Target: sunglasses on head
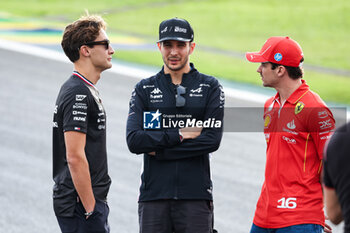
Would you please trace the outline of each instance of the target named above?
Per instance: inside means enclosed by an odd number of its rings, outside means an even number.
[[[108,40],[97,41],[89,42],[82,45],[86,45],[89,46],[100,45],[104,45],[106,50],[108,50],[110,45],[110,41],[107,39]]]
[[[180,85],[177,85],[176,90],[176,107],[181,107],[185,106],[186,100],[183,96],[180,95],[184,95],[186,92],[186,88]]]

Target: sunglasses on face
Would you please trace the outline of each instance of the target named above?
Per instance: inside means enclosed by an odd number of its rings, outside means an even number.
[[[100,41],[97,41],[89,42],[82,45],[92,46],[91,47],[95,45],[104,45],[106,50],[108,50],[110,45],[110,41],[108,40],[104,40]]]
[[[181,107],[185,106],[186,100],[183,96],[180,95],[184,95],[186,92],[186,88],[180,85],[177,85],[176,90],[176,107]]]

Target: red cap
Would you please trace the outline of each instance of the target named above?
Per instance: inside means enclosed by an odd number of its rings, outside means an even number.
[[[300,46],[297,42],[293,40],[288,37],[270,37],[265,43],[260,51],[261,52],[247,52],[246,55],[247,60],[251,62],[270,62],[282,65],[294,67],[298,67],[303,56],[302,50]]]

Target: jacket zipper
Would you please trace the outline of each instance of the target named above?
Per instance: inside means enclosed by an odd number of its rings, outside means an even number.
[[[178,185],[179,181],[178,172],[178,167],[179,165],[177,160],[175,163],[175,179],[174,184],[175,182],[174,198],[176,201],[178,198]],[[175,98],[176,92],[175,88],[172,88],[175,100],[176,103],[176,96]],[[178,110],[175,106],[176,114],[178,114]]]
[[[174,199],[177,200],[178,198],[178,161],[176,161],[176,166],[175,181],[175,192]]]

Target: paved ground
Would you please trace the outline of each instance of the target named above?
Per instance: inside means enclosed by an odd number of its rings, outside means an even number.
[[[52,118],[55,100],[60,86],[68,77],[72,70],[72,65],[61,62],[49,60],[12,51],[0,49],[0,106],[0,208],[1,212],[0,223],[0,232],[13,233],[58,233],[59,231],[52,209],[51,190],[53,184],[52,177],[51,140]],[[256,203],[263,180],[265,157],[265,146],[263,133],[225,133],[220,149],[214,155],[212,161],[212,173],[214,184],[215,212],[215,224],[220,233],[244,233],[249,231]],[[137,216],[137,202],[140,172],[141,168],[141,157],[131,154],[127,149],[125,141],[125,124],[130,93],[137,79],[106,71],[98,85],[107,111],[108,146],[110,174],[113,180],[109,198],[109,202],[111,210],[110,221],[112,232],[123,233],[138,233]],[[227,106],[251,106],[254,104],[231,98],[227,98]],[[226,118],[226,122],[237,122],[237,119],[244,119],[249,122],[258,123],[257,116],[253,116],[244,118],[238,115],[236,119]]]

